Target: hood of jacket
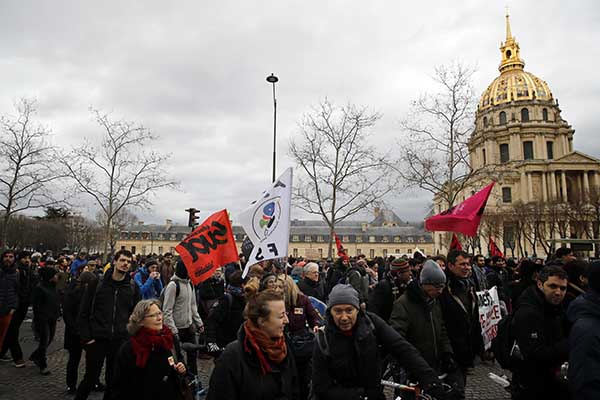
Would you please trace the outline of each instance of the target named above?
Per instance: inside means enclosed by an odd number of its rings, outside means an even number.
[[[189,281],[190,280],[186,278],[182,278],[176,275],[174,275],[171,277],[171,281],[178,281],[183,284],[187,284]]]
[[[578,320],[584,318],[591,318],[600,319],[600,294],[593,291],[589,291],[574,300],[569,306],[567,313],[567,317],[570,322],[574,323]]]
[[[428,309],[432,309],[431,308],[433,301],[429,302],[417,280],[412,280],[408,285],[406,289],[406,293],[410,298],[410,299],[415,301],[422,305]]]

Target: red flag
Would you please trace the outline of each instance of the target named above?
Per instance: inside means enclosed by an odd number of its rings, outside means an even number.
[[[504,257],[503,253],[502,253],[493,240],[491,236],[489,239],[489,253],[491,257],[497,256]]]
[[[450,251],[455,250],[462,251],[463,249],[461,244],[455,232],[454,234],[453,232],[452,239],[450,246]]]
[[[437,215],[431,217],[425,220],[425,228],[430,231],[449,231],[461,233],[468,236],[475,236],[488,198],[495,183],[493,182],[461,203]]]
[[[341,257],[347,257],[346,250],[343,246],[337,234],[336,235],[334,231],[334,236],[336,244],[337,252],[338,256]]]
[[[237,249],[230,224],[229,218],[226,210],[222,210],[210,216],[176,247],[176,249],[185,265],[192,283],[196,285],[202,282],[210,277],[215,269],[229,263],[239,261]]]

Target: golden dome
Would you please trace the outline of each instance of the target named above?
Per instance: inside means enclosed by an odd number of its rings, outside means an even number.
[[[524,70],[525,63],[520,57],[520,50],[519,45],[515,40],[511,33],[510,24],[508,15],[506,15],[506,41],[500,45],[500,50],[502,55],[502,59],[499,69],[501,73],[488,87],[482,95],[479,104],[479,111],[495,106],[513,101],[538,99],[548,101],[553,99],[552,94],[546,82],[532,74]]]

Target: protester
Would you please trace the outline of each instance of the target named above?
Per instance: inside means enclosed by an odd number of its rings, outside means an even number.
[[[554,258],[547,264],[550,265],[559,266],[561,267],[572,261],[576,260],[575,256],[572,249],[568,247],[560,247],[555,251]]]
[[[472,264],[472,270],[471,279],[473,282],[476,291],[483,291],[489,289],[485,273],[485,268],[486,262],[484,257],[480,254],[474,256],[474,261]]]
[[[85,400],[98,381],[105,358],[106,360],[105,378],[106,386],[104,398],[109,400],[110,394],[112,371],[116,354],[119,348],[127,338],[126,324],[133,309],[141,297],[136,284],[132,282],[129,273],[132,254],[126,250],[119,250],[114,256],[111,266],[104,275],[103,279],[95,284],[89,284],[83,294],[81,307],[78,319],[79,332],[86,352],[86,368],[84,377],[77,389],[75,400]]]
[[[40,283],[34,288],[32,296],[33,320],[33,327],[38,339],[38,347],[31,355],[29,359],[37,365],[42,375],[48,375],[51,373],[48,369],[46,353],[49,344],[53,341],[56,329],[56,323],[59,316],[60,308],[59,294],[56,288],[57,276],[57,271],[51,267],[43,267],[39,269]]]
[[[567,310],[572,301],[573,301],[578,297],[586,292],[588,288],[588,283],[587,272],[589,265],[587,262],[578,260],[573,260],[566,263],[563,267],[568,277],[568,285],[567,290],[563,304],[564,309]]]
[[[496,287],[498,292],[499,300],[504,303],[506,307],[510,307],[509,280],[509,273],[506,267],[506,260],[500,256],[494,256],[490,266],[486,272],[487,285],[489,288]]]
[[[514,281],[509,283],[510,287],[511,303],[514,310],[518,307],[520,297],[526,289],[537,284],[538,273],[543,269],[543,265],[539,264],[527,259],[523,259],[519,265],[519,281]]]
[[[389,270],[385,274],[384,278],[377,283],[370,294],[367,309],[381,317],[384,321],[388,321],[392,312],[394,302],[405,292],[407,284],[411,281],[412,277],[408,261],[404,258],[395,258],[390,264]]]
[[[170,281],[174,273],[173,259],[173,255],[168,252],[163,255],[160,265],[159,270],[163,287],[167,285]]]
[[[3,347],[3,343],[10,326],[11,320],[18,306],[18,275],[15,262],[15,253],[10,250],[5,250],[0,257],[0,343],[0,348]]]
[[[359,294],[359,298],[361,303],[361,307],[365,308],[368,301],[369,288],[370,280],[366,270],[367,263],[365,259],[359,259],[354,266],[352,266],[347,270],[345,278],[343,282],[351,285]]]
[[[323,302],[326,300],[325,287],[324,282],[320,280],[319,267],[315,262],[310,262],[305,265],[303,271],[305,277],[298,282],[298,287],[303,294],[307,296],[313,297]]]
[[[335,285],[337,285],[345,276],[349,268],[349,261],[348,257],[344,255],[337,259],[332,267],[328,269],[325,282],[326,288],[326,294],[328,295]]]
[[[535,287],[530,287],[521,295],[518,308],[514,312],[512,327],[512,331],[522,356],[522,360],[516,360],[512,376],[512,395],[514,400],[529,399],[568,399],[566,384],[559,379],[558,374],[561,366],[568,358],[568,341],[566,329],[566,318],[561,304],[565,296],[568,281],[565,271],[557,266],[548,266],[541,271]]]
[[[225,286],[222,268],[218,267],[213,273],[210,278],[200,283],[196,288],[196,292],[198,309],[201,319],[204,320],[207,318],[209,311],[215,302],[225,294]]]
[[[207,400],[261,400],[265,399],[282,400],[297,400],[299,387],[294,359],[290,354],[284,335],[284,328],[288,321],[284,300],[282,295],[271,290],[264,290],[249,298],[245,310],[246,320],[239,331],[237,340],[227,346],[224,352],[216,361],[210,380]]]
[[[158,299],[163,289],[163,284],[160,275],[158,262],[154,259],[148,259],[143,267],[138,269],[134,276],[134,280],[140,290],[143,299]]]
[[[453,350],[455,359],[460,369],[466,386],[467,369],[474,367],[475,356],[483,352],[483,342],[476,294],[471,279],[471,265],[468,254],[463,251],[453,250],[448,255],[447,260],[448,264],[446,269],[447,283],[440,298],[446,328]]]
[[[18,305],[16,310],[13,314],[8,328],[0,354],[0,358],[4,358],[9,350],[16,368],[22,368],[26,365],[23,359],[23,352],[19,340],[19,334],[20,328],[27,315],[28,310],[31,303],[32,293],[38,282],[38,278],[36,270],[31,261],[30,253],[26,251],[23,251],[18,254],[16,266],[18,275]]]
[[[180,390],[177,375],[182,376],[186,374],[186,368],[184,364],[175,360],[171,361],[174,354],[174,341],[173,334],[169,328],[163,324],[163,317],[159,301],[155,299],[141,300],[135,307],[129,319],[127,330],[132,337],[121,346],[116,357],[112,381],[113,386],[110,400],[128,400],[137,399],[150,400],[175,399]]]
[[[64,343],[64,348],[69,352],[66,371],[67,394],[75,394],[78,380],[78,370],[83,348],[79,331],[77,320],[83,294],[88,284],[96,284],[96,278],[94,274],[90,272],[83,272],[76,278],[71,281],[65,291],[63,302],[63,319],[65,324]],[[97,382],[95,387],[100,387],[104,390],[104,386]]]
[[[74,277],[79,273],[80,273],[79,269],[87,264],[87,253],[84,251],[80,251],[78,254],[77,258],[71,263],[70,272],[71,272],[71,276]]]
[[[243,312],[246,302],[242,285],[241,271],[235,271],[230,276],[226,291],[212,306],[208,314],[206,321],[206,338],[208,345],[209,351],[215,352],[236,340],[239,329],[244,321]],[[255,291],[258,291],[258,284]]]
[[[569,348],[570,346],[568,378],[573,399],[582,400],[593,400],[600,399],[600,261],[595,261],[589,267],[588,273],[589,285],[589,291],[573,301],[569,307],[567,313],[569,321],[573,324],[569,337]]]
[[[381,384],[380,353],[378,346],[382,347],[383,352],[388,353],[397,358],[401,365],[419,380],[422,388],[429,394],[438,399],[446,399],[448,395],[442,387],[435,372],[420,355],[418,351],[399,334],[375,314],[361,311],[359,295],[351,285],[339,284],[334,287],[329,296],[325,328],[318,331],[313,357],[312,381],[314,393],[319,400],[358,399],[381,400],[385,399]]]

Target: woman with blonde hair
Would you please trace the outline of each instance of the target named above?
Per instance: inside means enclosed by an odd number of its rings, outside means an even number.
[[[177,362],[173,359],[174,353],[173,333],[163,322],[163,315],[160,302],[155,299],[138,301],[129,319],[127,330],[131,336],[129,340],[122,345],[117,355],[113,371],[111,400],[132,399],[137,398],[147,400],[176,398],[180,391],[177,375],[186,375],[186,366],[181,362]]]

